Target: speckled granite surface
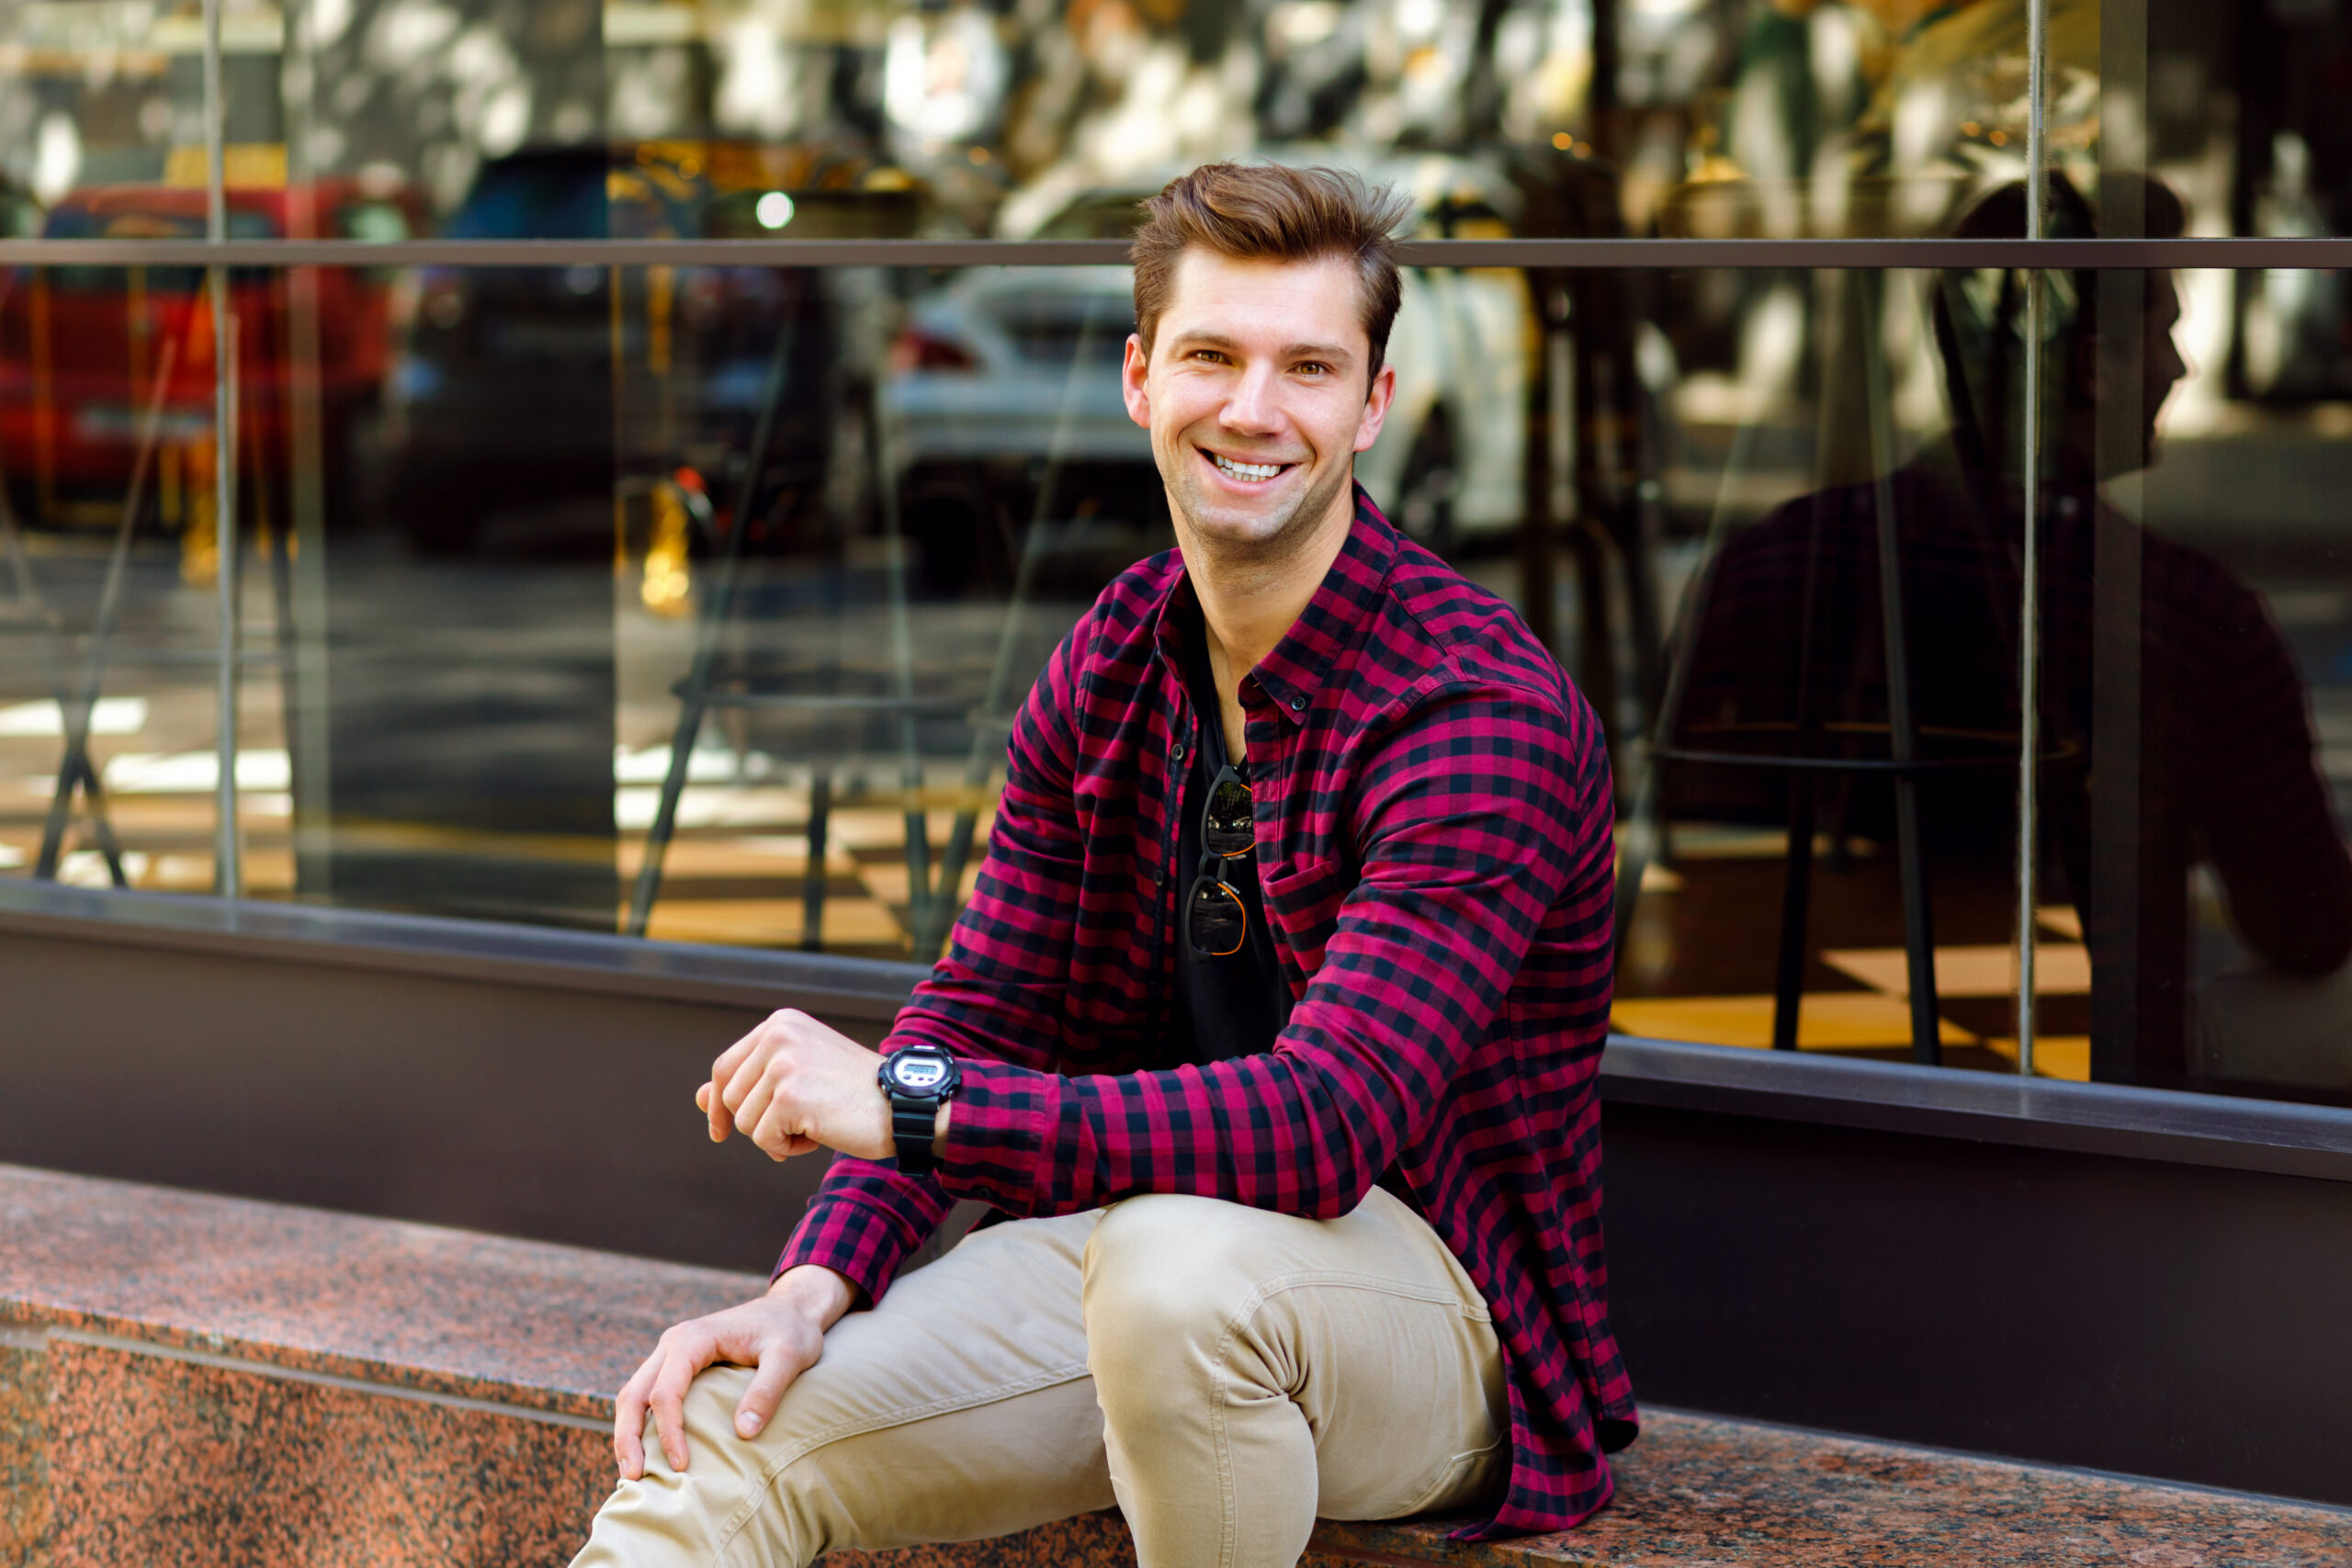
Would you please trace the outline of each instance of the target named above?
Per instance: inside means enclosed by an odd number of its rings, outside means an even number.
[[[0,1340],[0,1568],[48,1568],[47,1538],[49,1519],[47,1409],[48,1359],[37,1349]]]
[[[758,1279],[500,1238],[0,1167],[0,1568],[561,1567],[611,1483],[609,1396],[663,1325],[757,1290]],[[1443,1522],[1323,1526],[1307,1563],[1431,1562],[1489,1568],[2344,1568],[2352,1562],[2352,1515],[1657,1413],[1639,1444],[1619,1458],[1619,1501],[1579,1531],[1464,1549],[1443,1542]],[[1000,1541],[827,1560],[833,1568],[1125,1568],[1134,1554],[1116,1518],[1092,1515]]]
[[[444,1229],[0,1166],[0,1328],[36,1321],[439,1393],[609,1420],[611,1395],[668,1325],[758,1293],[762,1278]]]
[[[579,1546],[587,1521],[610,1487],[609,1440],[595,1431],[67,1342],[52,1346],[51,1552],[57,1568],[141,1568],[184,1563],[259,1568],[390,1568],[430,1564],[563,1564]]]
[[[1620,1491],[1611,1506],[1576,1531],[1466,1550],[1446,1545],[1442,1522],[1326,1526],[1317,1541],[1344,1556],[1364,1551],[1440,1562],[1609,1568],[1705,1568],[1732,1563],[1793,1568],[2344,1568],[2352,1562],[2352,1514],[1679,1415],[1651,1414],[1640,1442],[1616,1458]]]

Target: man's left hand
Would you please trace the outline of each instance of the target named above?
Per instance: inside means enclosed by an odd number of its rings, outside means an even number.
[[[730,1131],[742,1133],[773,1159],[782,1160],[825,1146],[854,1156],[879,1160],[896,1154],[888,1100],[876,1080],[882,1056],[797,1010],[783,1010],[771,1016],[717,1059],[709,1081],[696,1092],[696,1105],[708,1114],[711,1140],[723,1142]]]

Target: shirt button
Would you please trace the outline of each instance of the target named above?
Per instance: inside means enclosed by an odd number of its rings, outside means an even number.
[[[1291,701],[1290,705],[1293,711],[1303,711],[1306,704],[1305,697],[1294,697]]]
[[[1172,747],[1172,757],[1179,761],[1183,758],[1186,749],[1184,743],[1181,740],[1174,743]]]

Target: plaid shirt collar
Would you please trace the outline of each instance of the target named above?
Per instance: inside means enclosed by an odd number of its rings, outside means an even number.
[[[1373,592],[1386,579],[1396,552],[1398,536],[1359,483],[1353,489],[1354,514],[1340,554],[1292,627],[1251,672],[1278,712],[1295,728],[1302,724],[1328,680],[1339,654],[1353,640],[1359,625],[1375,601]],[[1182,675],[1187,608],[1197,603],[1187,570],[1181,568],[1170,575],[1155,611],[1153,631],[1160,658]]]

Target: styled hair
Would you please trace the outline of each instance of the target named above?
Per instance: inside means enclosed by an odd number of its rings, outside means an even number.
[[[1400,299],[1401,282],[1393,254],[1393,232],[1411,215],[1410,200],[1385,187],[1369,187],[1354,174],[1327,168],[1223,163],[1202,165],[1174,180],[1142,204],[1147,219],[1133,239],[1132,253],[1136,331],[1148,356],[1182,254],[1195,246],[1233,259],[1307,262],[1340,257],[1355,265],[1362,320],[1370,344],[1369,378],[1378,375]]]

